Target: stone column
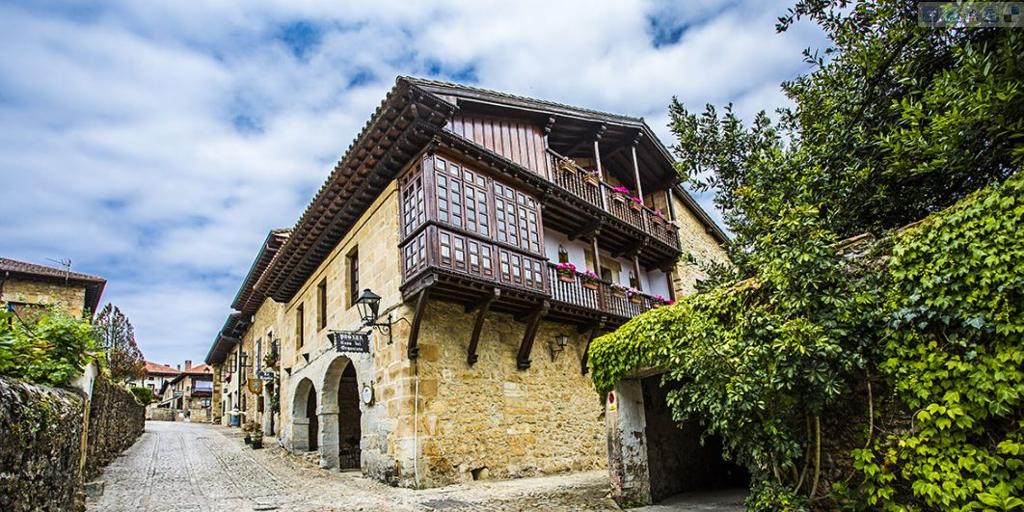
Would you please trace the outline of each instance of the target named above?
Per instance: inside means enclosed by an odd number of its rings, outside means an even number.
[[[319,442],[320,466],[324,468],[338,468],[340,464],[339,461],[339,414],[336,406],[332,407],[322,408],[319,414]]]
[[[293,452],[303,452],[308,451],[309,447],[308,429],[309,421],[309,417],[293,417],[292,421],[290,450]]]

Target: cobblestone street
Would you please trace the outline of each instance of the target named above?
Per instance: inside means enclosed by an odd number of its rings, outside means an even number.
[[[299,511],[419,511],[442,510],[516,511],[523,510],[582,511],[619,510],[607,496],[607,474],[603,471],[509,481],[490,481],[418,491],[391,487],[363,477],[357,472],[328,472],[285,452],[268,437],[266,449],[252,450],[244,445],[237,430],[203,424],[153,421],[146,423],[146,432],[134,445],[108,467],[100,478],[106,482],[103,496],[89,500],[87,510],[97,512],[205,512],[265,510]]]

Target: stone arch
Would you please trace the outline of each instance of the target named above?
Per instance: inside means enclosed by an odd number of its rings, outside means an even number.
[[[292,396],[292,451],[309,451],[316,450],[318,445],[318,427],[319,423],[316,412],[317,402],[316,388],[310,378],[303,378],[296,386]]]
[[[360,468],[361,454],[361,416],[358,377],[352,359],[339,354],[328,366],[322,385],[320,420],[321,424],[320,443],[321,465],[328,468],[355,469]]]

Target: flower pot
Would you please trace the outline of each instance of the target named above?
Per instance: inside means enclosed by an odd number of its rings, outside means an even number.
[[[588,184],[595,187],[599,186],[599,180],[596,174],[590,173],[586,173],[584,176],[584,181]]]
[[[641,296],[637,295],[633,295],[629,297],[630,302],[634,304],[639,304],[643,301],[642,300]]]
[[[582,286],[587,289],[593,290],[597,290],[599,288],[599,284],[597,282],[593,281],[582,281]]]
[[[247,436],[244,436],[244,442],[246,445],[250,445],[252,441],[249,435],[245,435]]]
[[[627,200],[627,198],[623,195],[619,193],[616,193],[612,195],[613,199],[613,200],[621,204],[624,204]]]
[[[263,447],[262,437],[257,439],[253,439],[251,442],[251,447],[254,449],[259,449]]]
[[[663,227],[666,223],[665,219],[659,216],[656,215],[652,217],[652,219],[654,224],[660,227]]]
[[[614,288],[611,292],[611,296],[617,298],[625,298],[625,295],[626,296],[624,291],[614,290]]]
[[[560,281],[570,283],[575,282],[575,278],[576,277],[571,274],[567,273],[559,272],[558,277]]]
[[[631,200],[630,203],[630,208],[631,208],[635,211],[641,211],[643,205],[640,203]]]

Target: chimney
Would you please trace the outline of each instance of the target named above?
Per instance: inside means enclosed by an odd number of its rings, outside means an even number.
[[[176,365],[176,369],[180,371],[180,365]]]
[[[191,370],[192,366],[192,361],[190,360],[185,360],[185,371],[187,371]]]

